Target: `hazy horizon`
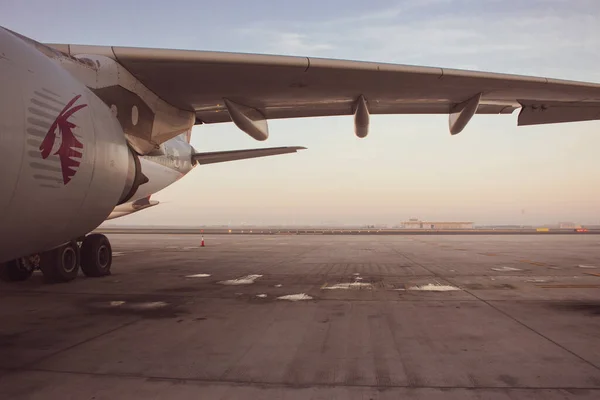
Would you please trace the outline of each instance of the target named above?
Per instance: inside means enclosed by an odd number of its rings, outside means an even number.
[[[155,224],[150,221],[145,221],[148,223],[135,223],[129,224],[121,222],[119,223],[111,223],[111,221],[107,221],[99,228],[113,228],[118,229],[122,228],[126,229],[130,228],[134,229],[139,228],[143,229],[148,228],[163,228],[200,229],[204,228],[209,229],[215,228],[234,229],[266,229],[270,228],[293,229],[338,229],[342,228],[347,229],[400,229],[404,228],[401,224],[358,224],[336,223],[306,224],[248,224],[244,223],[236,224],[191,224],[185,225]],[[534,224],[520,225],[522,224],[479,224],[473,223],[473,228],[497,227],[524,228],[522,229],[550,227],[560,229],[572,229],[572,227],[561,227],[560,225],[564,223],[572,223],[572,221],[562,221],[558,223]],[[600,224],[584,224],[576,224],[575,228],[585,228],[598,229]],[[421,221],[424,222],[459,222],[457,221]],[[453,228],[441,227],[437,230],[448,230]],[[405,228],[411,230],[415,230],[412,228]]]
[[[600,138],[598,121],[526,127],[516,127],[517,112],[509,116],[475,116],[463,132],[451,138],[446,116],[372,116],[369,136],[362,140],[354,136],[352,116],[270,121],[270,139],[258,143],[229,123],[194,127],[191,145],[200,151],[298,145],[309,148],[296,154],[202,166],[152,198],[163,204],[108,223],[130,225],[298,224],[398,224],[411,218],[446,221],[467,220],[479,224],[545,224],[567,221],[600,225]],[[71,0],[49,1],[7,1],[0,4],[0,25],[43,42],[74,43],[250,52],[338,58],[469,69],[600,82],[600,1],[537,0],[521,2],[461,0],[356,1],[306,1],[277,7],[267,3],[174,1],[167,2],[147,1],[140,15],[137,3],[109,1],[85,4]]]

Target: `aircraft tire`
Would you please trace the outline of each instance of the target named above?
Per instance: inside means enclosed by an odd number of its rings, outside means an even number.
[[[109,240],[105,235],[99,234],[89,234],[84,240],[81,247],[81,268],[84,274],[89,277],[99,277],[106,276],[111,274],[112,256],[112,249]]]
[[[19,281],[25,281],[32,275],[33,271],[33,267],[25,264],[22,259],[17,259],[4,263],[0,264],[0,279],[4,281],[14,282]]]
[[[40,268],[47,282],[67,282],[73,280],[77,277],[80,267],[80,252],[76,242],[71,242],[69,243],[47,252],[41,255]]]

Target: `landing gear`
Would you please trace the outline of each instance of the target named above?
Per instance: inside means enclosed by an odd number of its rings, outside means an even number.
[[[42,254],[41,257],[40,268],[46,280],[50,282],[65,282],[70,281],[76,278],[79,271],[80,259],[80,252],[77,243],[74,241]]]
[[[107,237],[101,234],[91,234],[87,236],[79,238],[52,250],[43,253],[21,258],[0,264],[0,279],[6,281],[23,281],[28,279],[36,268],[41,270],[47,282],[67,282],[75,279],[81,269],[87,277],[99,277],[111,275],[112,249]],[[77,243],[82,242],[80,247]]]
[[[28,279],[32,274],[36,266],[27,258],[20,258],[1,264],[0,265],[0,279],[7,281],[24,281]]]
[[[84,274],[89,277],[99,277],[109,275],[112,262],[112,250],[108,238],[101,234],[89,234],[83,241],[81,248],[81,268]]]

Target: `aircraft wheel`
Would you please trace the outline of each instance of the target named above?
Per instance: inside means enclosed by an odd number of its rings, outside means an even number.
[[[106,276],[111,274],[112,254],[112,249],[109,241],[107,237],[101,234],[89,234],[84,240],[81,247],[81,268],[84,274],[89,277],[99,277]]]
[[[79,249],[76,242],[71,242],[69,243],[47,252],[42,255],[40,267],[45,279],[50,282],[65,282],[70,281],[76,278],[79,272],[80,256]]]
[[[23,258],[19,258],[5,263],[0,264],[0,279],[6,281],[24,281],[28,279],[32,274],[34,270],[34,266]]]

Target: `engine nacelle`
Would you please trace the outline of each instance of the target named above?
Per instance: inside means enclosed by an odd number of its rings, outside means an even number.
[[[45,54],[53,50],[31,42],[0,27],[0,262],[47,250],[88,233],[102,223],[118,203],[125,201],[128,195],[134,193],[141,180],[138,157],[130,153],[121,126],[108,107],[87,88]]]

